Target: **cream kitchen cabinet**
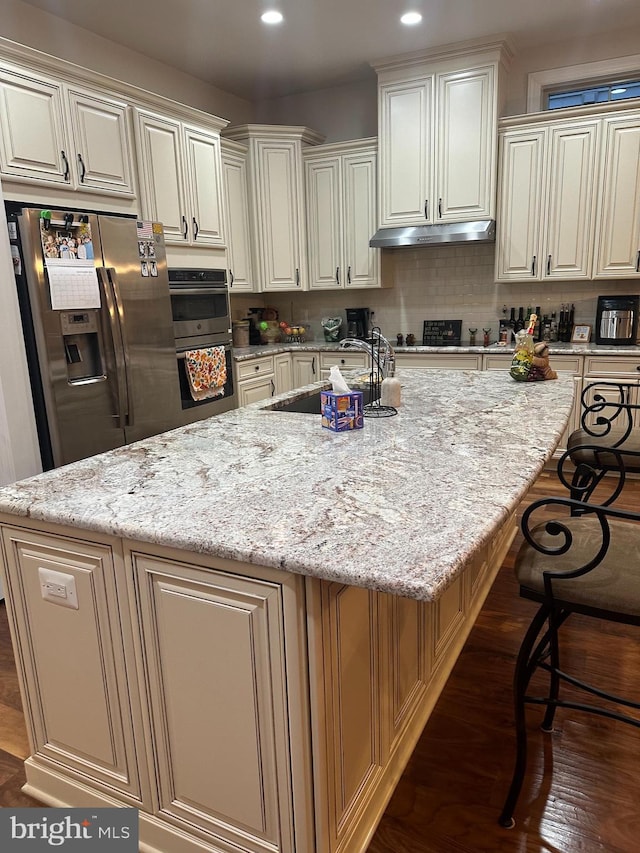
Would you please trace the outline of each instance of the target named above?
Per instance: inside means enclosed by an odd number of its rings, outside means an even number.
[[[198,127],[173,118],[143,109],[136,109],[137,144],[140,173],[142,214],[145,218],[163,222],[166,243],[194,246],[223,247],[226,243],[224,228],[220,139],[219,130],[226,124],[221,120],[210,127]]]
[[[0,172],[10,181],[59,185],[73,190],[134,197],[135,189],[132,140],[128,106],[125,102],[76,85],[66,84],[29,71],[10,66],[0,66]]]
[[[598,382],[629,384],[634,387],[630,389],[629,400],[632,404],[640,406],[640,357],[618,356],[598,356],[585,356],[583,390],[593,383],[594,387],[587,393],[585,402],[588,404],[593,402],[594,395],[598,393]],[[614,389],[603,386],[599,389],[604,397],[614,400],[618,398]],[[634,428],[640,428],[640,409],[634,413]],[[590,417],[589,424],[593,424],[598,413]],[[627,425],[621,421],[618,425],[621,429]],[[596,424],[595,429],[596,433],[600,432]],[[611,416],[611,411],[603,414]]]
[[[276,392],[274,356],[262,356],[238,362],[236,366],[236,387],[238,398],[238,403],[240,407],[274,396]]]
[[[334,352],[319,352],[320,376],[321,379],[328,379],[331,367],[337,365],[342,373],[361,368],[364,371],[370,369],[371,365],[369,356],[364,352],[348,352],[344,351]]]
[[[226,129],[224,137],[241,142],[248,146],[249,199],[252,213],[252,225],[255,253],[255,268],[260,291],[308,290],[307,271],[307,237],[305,223],[304,188],[302,153],[304,146],[319,144],[324,138],[308,128],[264,125],[244,125]]]
[[[379,250],[369,247],[369,240],[377,228],[377,139],[364,139],[351,142],[317,146],[304,151],[309,269],[309,290],[345,288],[380,287],[380,265]]]
[[[396,352],[396,367],[401,368],[432,369],[445,369],[476,370],[481,369],[482,355],[473,353],[410,353]]]
[[[292,352],[293,389],[318,381],[320,378],[319,353],[316,351],[306,351],[302,352]]]
[[[602,184],[601,193],[597,207],[597,219],[596,232],[597,237],[594,278],[621,278],[630,279],[640,277],[640,113],[622,118],[608,117],[603,120]]]
[[[498,226],[496,256],[496,281],[517,280],[587,279],[591,278],[594,235],[599,119],[566,121],[505,129],[500,133],[500,185],[498,195]]]
[[[428,53],[411,56],[409,60],[400,57],[375,65],[378,77],[379,139],[379,223],[380,227],[427,224],[493,218],[495,214],[496,158],[496,138],[501,80],[510,52],[506,44],[499,42],[474,52]]]
[[[282,353],[274,355],[274,372],[275,394],[281,394],[293,390],[295,387],[293,379],[293,374],[292,357],[290,353]]]
[[[230,293],[253,292],[255,281],[253,271],[251,243],[251,229],[249,209],[247,178],[247,147],[239,143],[224,138],[221,145],[222,151],[222,175],[227,238],[228,280]]]

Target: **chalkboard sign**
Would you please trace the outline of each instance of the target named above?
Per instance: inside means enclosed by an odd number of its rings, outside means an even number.
[[[425,320],[423,326],[423,346],[459,346],[461,341],[461,332],[462,320]]]

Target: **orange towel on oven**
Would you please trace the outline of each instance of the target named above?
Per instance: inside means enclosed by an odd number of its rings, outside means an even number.
[[[221,347],[213,347],[185,352],[185,366],[191,392],[193,399],[197,401],[224,395],[224,388],[227,378],[226,358],[225,349]]]

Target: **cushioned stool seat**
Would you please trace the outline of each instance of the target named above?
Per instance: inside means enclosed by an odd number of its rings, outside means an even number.
[[[553,581],[553,594],[557,604],[564,603],[632,616],[640,616],[640,526],[613,519],[609,521],[611,530],[611,544],[601,562],[591,571],[579,577]],[[602,543],[602,530],[598,519],[590,515],[563,519],[562,523],[573,535],[575,544],[567,553],[550,559],[548,555],[541,553],[525,542],[518,553],[515,565],[516,576],[523,596],[542,599],[545,595],[543,572],[553,574],[570,571],[586,564],[597,556]],[[546,524],[537,524],[531,531],[532,538],[547,548],[557,547],[558,537],[546,532]],[[630,570],[635,565],[636,571]]]
[[[594,468],[604,468],[617,469],[619,465],[619,456],[601,451],[597,448],[615,447],[621,456],[627,473],[640,473],[640,429],[634,429],[626,439],[618,446],[624,434],[621,430],[612,430],[605,436],[599,437],[589,433],[584,428],[578,428],[570,434],[567,444],[567,451],[574,465],[584,464]]]

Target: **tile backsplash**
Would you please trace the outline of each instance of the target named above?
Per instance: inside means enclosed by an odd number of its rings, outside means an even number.
[[[495,244],[479,244],[472,246],[453,246],[410,248],[384,251],[384,280],[393,283],[387,289],[261,294],[231,297],[233,319],[245,317],[249,307],[269,305],[277,308],[282,319],[307,325],[310,329],[307,339],[324,340],[320,319],[326,316],[345,316],[344,309],[348,307],[368,307],[375,312],[374,322],[393,343],[397,334],[413,333],[420,344],[424,319],[462,319],[462,343],[468,342],[470,328],[478,328],[478,340],[482,340],[482,329],[491,328],[491,340],[496,340],[503,306],[523,308],[540,306],[542,314],[560,311],[562,303],[575,304],[575,323],[594,325],[597,295],[640,293],[640,282],[636,280],[500,283],[494,282],[494,262]]]

